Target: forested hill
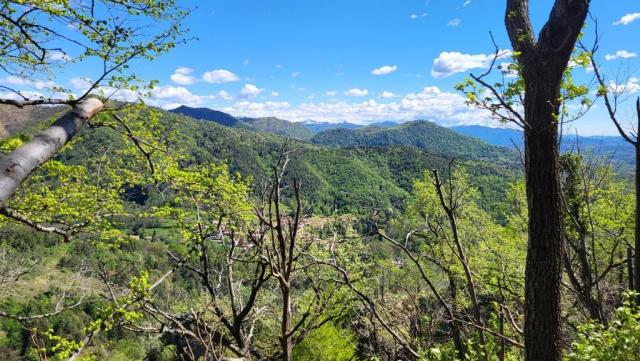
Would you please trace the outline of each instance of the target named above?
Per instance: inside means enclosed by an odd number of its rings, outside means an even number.
[[[311,140],[314,144],[337,147],[346,147],[363,146],[370,147],[409,146],[449,156],[460,157],[466,159],[483,159],[495,161],[499,159],[516,159],[513,151],[505,148],[494,146],[476,138],[466,136],[428,121],[413,121],[390,127],[383,127],[373,126],[357,129],[333,129],[315,135]]]
[[[452,158],[450,154],[411,144],[391,143],[386,146],[370,146],[330,147],[294,140],[288,140],[295,143],[297,151],[293,153],[289,170],[292,174],[301,179],[306,200],[311,203],[316,211],[323,213],[340,212],[351,212],[374,208],[402,207],[414,180],[422,176],[423,172],[433,168],[446,169]],[[223,126],[215,122],[203,121],[168,112],[162,112],[165,121],[177,124],[181,140],[192,153],[194,162],[227,162],[232,170],[255,179],[268,175],[287,138],[252,128],[239,128]],[[481,191],[484,204],[490,209],[496,205],[507,190],[507,185],[519,176],[520,168],[511,151],[507,151],[464,136],[458,136],[447,141],[470,141],[476,152],[460,158],[457,164],[466,165],[471,173],[473,182]],[[448,146],[464,150],[468,145],[450,145],[437,145],[434,149],[442,149]],[[432,124],[432,129],[455,135],[457,134]],[[435,136],[434,139],[441,141],[442,137]]]
[[[219,111],[207,108],[194,108],[186,106],[181,106],[170,111],[174,113],[181,114],[197,119],[203,120],[212,121],[225,126],[232,127],[239,127],[246,126],[242,121],[234,117],[229,114]]]
[[[258,118],[239,118],[249,125],[251,129],[257,130],[295,139],[303,140],[307,140],[314,136],[314,132],[301,124],[274,117],[262,117]]]
[[[275,118],[249,119],[237,119],[237,123],[230,122],[224,113],[202,108],[194,116],[220,116],[221,121],[203,120],[181,114],[176,111],[161,111],[162,121],[174,125],[180,147],[189,150],[192,164],[201,164],[209,162],[228,163],[232,171],[251,178],[255,181],[269,174],[285,141],[293,142],[298,150],[292,154],[289,172],[302,180],[304,198],[316,213],[328,214],[336,211],[340,213],[356,212],[374,208],[402,208],[415,179],[420,178],[425,171],[435,168],[445,170],[452,158],[451,148],[457,156],[467,151],[466,156],[458,158],[458,165],[466,165],[472,176],[473,183],[481,192],[483,205],[493,210],[506,191],[507,185],[519,176],[520,168],[511,153],[426,122],[418,122],[388,129],[390,134],[412,135],[418,140],[404,140],[398,135],[388,138],[388,142],[373,144],[363,143],[343,144],[347,147],[329,147],[292,139],[291,135],[279,136],[273,128],[263,131],[254,124],[271,124]],[[62,155],[67,159],[75,159],[79,162],[92,154],[97,145],[118,140],[109,129],[91,128],[83,132],[82,141]],[[32,134],[36,129],[29,129],[25,134]],[[325,138],[332,131],[320,134]],[[366,128],[363,132],[371,132],[373,128]]]
[[[185,105],[169,111],[171,112],[188,116],[196,119],[214,122],[224,126],[236,128],[242,128],[261,132],[265,132],[300,140],[308,140],[313,136],[314,132],[300,123],[296,123],[274,117],[266,117],[254,118],[244,117],[238,118],[223,112],[207,108],[192,108]]]

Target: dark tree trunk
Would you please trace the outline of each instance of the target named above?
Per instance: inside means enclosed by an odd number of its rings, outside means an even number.
[[[634,290],[634,265],[633,250],[631,247],[627,247],[627,261],[628,289],[630,290]]]
[[[560,285],[564,247],[562,233],[561,191],[559,179],[558,114],[561,83],[571,55],[589,9],[590,0],[556,0],[547,21],[536,40],[529,17],[528,0],[507,0],[505,23],[513,49],[519,53],[518,59],[525,82],[524,122],[525,138],[525,167],[529,216],[529,228],[528,247],[525,276],[525,361],[562,361],[562,337],[560,299]]]
[[[556,80],[551,84],[547,81],[538,82],[530,81],[527,84],[525,108],[525,118],[530,126],[525,129],[525,152],[527,193],[529,216],[529,238],[526,264],[525,315],[525,345],[527,360],[561,360],[561,348],[560,279],[561,281],[563,248],[562,231],[561,194],[558,170],[559,154],[557,144],[558,139],[557,126],[554,116],[557,112],[557,107],[551,104],[558,98],[560,81]],[[532,69],[532,75],[537,74],[539,69]]]
[[[630,280],[630,288],[640,293],[640,220],[640,144],[637,140],[634,145],[635,147],[636,164],[635,175],[635,191],[636,195],[635,202],[635,248],[634,263],[632,271],[629,276],[633,281]],[[638,121],[640,124],[640,109],[639,107]]]

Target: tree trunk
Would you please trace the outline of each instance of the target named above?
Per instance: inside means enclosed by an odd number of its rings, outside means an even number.
[[[565,71],[589,10],[590,0],[555,0],[548,19],[536,39],[529,16],[529,0],[506,0],[505,24],[513,50],[519,54],[517,58],[525,84],[524,118],[522,123],[525,131],[525,166],[529,222],[528,249],[525,276],[525,361],[562,361],[560,291],[563,253],[561,192],[559,178],[558,122],[559,118],[560,87]]]
[[[635,147],[636,164],[635,175],[635,202],[635,247],[633,272],[628,276],[633,279],[633,283],[630,282],[631,289],[633,289],[640,294],[640,221],[640,144],[637,140],[634,145]],[[638,114],[638,119],[640,124],[640,114]]]
[[[282,312],[281,335],[282,357],[282,361],[292,361],[292,342],[290,333],[292,312],[291,307],[291,291],[289,287],[285,286],[281,286],[282,288],[282,295],[283,299]]]
[[[55,121],[52,125],[37,135],[31,140],[13,151],[0,161],[0,208],[6,208],[9,200],[15,193],[20,184],[39,166],[56,155],[68,141],[72,139],[83,126],[102,109],[103,103],[96,98],[88,98],[78,103],[74,108]]]
[[[631,247],[627,247],[627,262],[628,288],[630,290],[634,290],[634,265],[633,250]]]
[[[525,158],[527,195],[529,215],[529,235],[525,277],[525,352],[527,361],[561,361],[561,331],[560,284],[562,272],[562,258],[564,250],[562,235],[561,191],[559,179],[559,169],[558,130],[555,116],[558,112],[557,100],[559,96],[560,79],[545,79],[544,74],[547,69],[537,68],[527,70],[529,75],[526,79],[525,118],[529,126],[525,128]]]
[[[451,323],[452,331],[452,335],[457,355],[459,360],[465,360],[466,356],[466,350],[465,345],[462,339],[461,332],[461,327],[460,323],[456,320],[452,320]],[[451,307],[454,314],[457,318],[458,313],[457,306],[457,286],[454,279],[453,280],[453,276],[450,272],[448,275],[449,281],[449,287],[450,295],[453,301]]]

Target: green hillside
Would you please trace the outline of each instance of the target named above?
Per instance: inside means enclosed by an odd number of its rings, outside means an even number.
[[[291,161],[288,171],[302,180],[304,197],[315,212],[321,214],[359,212],[364,212],[372,208],[402,208],[414,179],[421,177],[424,171],[434,168],[445,170],[452,157],[435,151],[422,149],[408,145],[391,145],[387,147],[357,146],[351,147],[327,147],[290,139],[291,146],[297,149],[291,156]],[[227,163],[232,171],[256,180],[269,175],[283,145],[287,138],[253,129],[233,128],[209,121],[203,121],[179,114],[162,111],[163,121],[173,125],[179,137],[179,146],[189,150],[192,163],[199,164],[208,162]],[[496,158],[490,158],[492,154],[488,153],[484,156],[472,156],[459,159],[459,164],[466,164],[474,177],[474,181],[483,194],[483,202],[491,209],[501,198],[505,191],[504,186],[518,175],[519,170],[516,164]],[[116,137],[107,129],[98,128],[85,131],[81,142],[65,154],[65,158],[81,160],[89,156],[97,144],[115,141]]]
[[[241,120],[248,124],[252,130],[253,129],[299,140],[308,140],[313,137],[314,132],[301,124],[274,117],[262,117],[258,118],[241,118]]]
[[[515,159],[515,152],[504,148],[493,146],[475,138],[465,136],[446,128],[437,125],[428,121],[414,121],[391,127],[379,127],[373,126],[357,129],[333,129],[315,135],[311,140],[315,144],[338,147],[366,146],[371,147],[385,147],[401,145],[409,146],[449,156],[460,157],[466,159]]]
[[[252,118],[246,117],[238,118],[224,112],[219,111],[207,108],[192,108],[185,105],[169,111],[173,113],[185,115],[195,119],[210,121],[227,127],[247,129],[260,132],[264,132],[300,140],[309,140],[315,133],[300,123],[292,122],[274,117],[266,117]]]

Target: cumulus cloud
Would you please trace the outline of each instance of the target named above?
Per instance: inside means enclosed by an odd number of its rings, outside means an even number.
[[[456,27],[460,25],[461,24],[461,20],[459,18],[455,18],[448,22],[447,26],[454,27]]]
[[[278,97],[279,95],[279,93],[275,91],[272,91],[271,94],[272,97]]]
[[[505,78],[512,79],[517,78],[519,74],[518,68],[516,64],[511,62],[503,62],[497,66],[497,69],[503,74]]]
[[[617,94],[632,94],[640,92],[640,78],[632,77],[626,83],[620,84],[614,82],[610,82],[608,88],[609,88],[609,92]]]
[[[224,90],[220,90],[217,94],[218,97],[225,100],[230,100],[234,98],[228,93],[228,92]]]
[[[617,59],[627,59],[637,57],[637,54],[626,50],[619,50],[613,54],[609,54],[605,55],[605,60],[609,61]]]
[[[210,100],[216,99],[216,96],[212,95],[201,95],[195,94],[186,88],[181,86],[173,86],[169,85],[155,88],[151,91],[151,96],[146,101],[151,105],[158,106],[167,109],[172,109],[181,105],[194,106],[198,106]]]
[[[222,83],[234,82],[240,80],[238,76],[232,72],[224,69],[218,69],[206,72],[202,76],[202,80],[209,83],[219,84]]]
[[[171,81],[179,85],[189,85],[195,83],[196,81],[195,77],[192,75],[193,69],[186,67],[178,67],[170,77]]]
[[[0,92],[0,99],[20,100],[20,101],[24,100],[23,96],[29,99],[34,98],[43,98],[44,96],[42,93],[38,92],[25,91],[21,91],[17,93],[11,91],[8,91],[4,92]]]
[[[0,79],[0,83],[8,85],[19,86],[34,88],[39,90],[43,90],[52,88],[57,86],[53,81],[49,80],[31,80],[15,76],[12,75],[2,79]]]
[[[337,93],[336,91],[327,91],[325,94],[326,96],[330,97],[334,97],[338,94]]]
[[[372,75],[385,75],[390,74],[396,71],[399,68],[395,65],[385,65],[378,68],[373,69],[371,72]]]
[[[128,89],[123,89],[106,86],[99,86],[91,91],[91,94],[95,94],[107,98],[122,101],[131,102],[135,102],[142,98],[143,98],[143,90],[135,91]],[[80,93],[84,94],[94,83],[93,79],[86,77],[77,77],[69,79],[69,83],[72,88]]]
[[[257,96],[265,90],[263,88],[259,88],[255,85],[251,84],[245,84],[241,90],[240,95],[245,98],[252,98]]]
[[[59,50],[52,50],[48,52],[47,56],[49,60],[54,61],[62,61],[66,62],[71,60],[70,56],[64,52]]]
[[[314,119],[319,121],[336,122],[347,121],[361,124],[387,119],[403,121],[421,119],[433,121],[442,125],[477,124],[489,125],[494,124],[489,115],[479,110],[470,109],[465,102],[465,98],[460,94],[442,91],[436,87],[426,87],[422,91],[408,94],[395,101],[387,103],[380,103],[373,99],[357,102],[336,101],[322,102],[308,102],[295,106],[285,102],[257,102],[241,101],[223,109],[224,111],[234,115],[254,117],[267,116],[273,116],[294,121],[302,121],[306,119]]]
[[[369,92],[368,91],[367,89],[353,88],[345,92],[345,95],[355,97],[360,97],[367,96]]]
[[[87,90],[93,83],[93,81],[89,78],[84,78],[74,77],[69,80],[69,82],[72,88],[79,90]]]
[[[623,16],[617,21],[612,24],[614,25],[627,25],[639,19],[640,19],[640,12],[636,12],[638,13],[630,13]]]
[[[400,96],[392,92],[390,92],[385,90],[385,92],[384,90],[380,96],[381,98],[386,99],[396,98]]]
[[[442,52],[433,62],[431,74],[434,78],[445,78],[454,74],[459,73],[478,68],[488,68],[494,58],[495,54],[466,54],[458,52]],[[512,52],[509,50],[500,50],[498,59],[502,59],[511,56]]]

